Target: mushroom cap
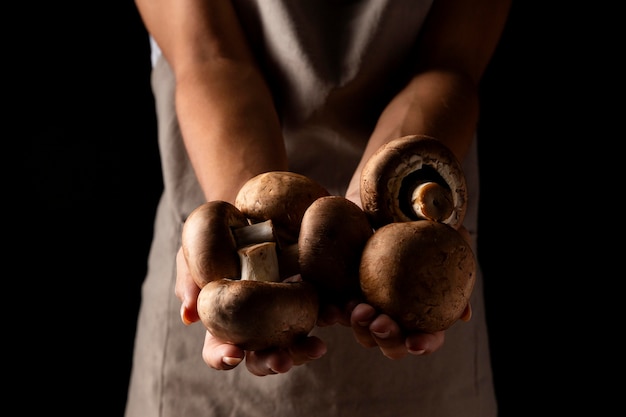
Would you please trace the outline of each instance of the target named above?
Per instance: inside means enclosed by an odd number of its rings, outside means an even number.
[[[183,226],[182,237],[182,249],[190,272],[194,280],[199,287],[203,287],[210,281],[223,278],[238,278],[240,273],[240,262],[235,239],[231,231],[232,229],[247,226],[249,220],[235,206],[225,201],[215,200],[200,205],[189,214]]]
[[[272,219],[279,242],[293,243],[297,242],[302,218],[308,206],[320,197],[329,195],[328,191],[318,183],[304,175],[287,171],[271,171],[257,175],[246,182],[239,191],[235,201],[235,206],[248,218],[253,222],[259,222]]]
[[[375,152],[366,164],[362,172],[360,192],[363,209],[367,214],[375,229],[390,223],[420,220],[410,211],[410,183],[415,180],[423,180],[425,176],[430,178],[444,187],[449,188],[452,194],[453,210],[443,222],[458,230],[464,218],[467,206],[467,186],[462,166],[451,151],[444,144],[432,137],[421,135],[409,135],[390,141]]]
[[[326,196],[318,199],[310,205],[303,216],[298,243],[300,271],[303,280],[313,283],[318,289],[322,302],[338,302],[347,301],[350,296],[354,297],[360,294],[359,275],[359,267],[362,250],[373,231],[363,210],[350,200],[339,196]]]
[[[473,289],[476,277],[476,267],[475,258],[471,248],[458,231],[446,224],[428,220],[420,220],[411,222],[398,222],[389,224],[378,229],[367,242],[363,252],[360,268],[360,280],[362,292],[367,302],[380,311],[395,319],[403,330],[433,332],[447,329],[460,318],[466,307]]]
[[[304,281],[286,282],[270,282],[222,279],[206,284],[200,292],[197,303],[198,313],[203,324],[214,336],[228,343],[236,345],[245,350],[255,351],[273,347],[288,347],[298,338],[305,336],[312,330],[316,322],[319,308],[317,292],[312,284]]]

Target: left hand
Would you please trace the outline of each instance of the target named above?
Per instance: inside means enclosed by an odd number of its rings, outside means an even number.
[[[400,359],[409,354],[414,355],[424,355],[434,353],[443,346],[445,338],[445,330],[432,333],[416,332],[405,334],[395,320],[385,314],[380,314],[370,305],[364,302],[359,303],[355,302],[347,305],[344,311],[335,306],[328,306],[322,311],[318,320],[318,326],[326,326],[334,324],[340,324],[351,327],[355,338],[358,343],[367,348],[378,347],[383,355],[394,360]]]

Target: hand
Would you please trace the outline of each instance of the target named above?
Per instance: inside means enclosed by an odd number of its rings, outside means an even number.
[[[399,326],[392,318],[385,314],[378,314],[370,304],[360,303],[353,309],[350,320],[354,335],[358,343],[366,347],[373,347],[378,346],[383,355],[391,359],[399,359],[404,357],[408,354],[417,355],[423,355],[433,353],[443,346],[446,332],[425,333],[421,332],[404,335]]]
[[[432,333],[416,332],[409,334],[403,333],[399,326],[392,318],[385,314],[380,314],[369,304],[362,302],[349,309],[349,324],[352,328],[355,337],[358,343],[366,347],[373,347],[378,346],[383,355],[391,359],[399,359],[404,357],[408,354],[417,355],[423,355],[433,353],[442,347],[445,340],[445,330]],[[323,311],[321,323],[326,324],[340,323],[345,324],[345,313],[337,308],[328,308]],[[469,231],[464,227],[459,227],[459,233],[471,246],[471,237]],[[469,321],[471,317],[471,306],[469,302],[459,320]]]
[[[371,305],[354,300],[341,307],[330,305],[323,306],[320,311],[317,326],[327,326],[338,324],[351,327],[357,342],[365,347],[379,347],[383,355],[391,359],[400,359],[408,354],[417,355],[431,354],[443,346],[445,336],[445,332],[427,333],[422,332],[405,335],[401,330],[399,326],[392,318],[385,314],[379,314]],[[461,319],[467,321],[472,313],[469,304]]]
[[[245,359],[247,369],[254,375],[261,376],[287,372],[294,366],[301,365],[323,356],[326,352],[326,346],[321,339],[314,336],[309,336],[299,340],[288,348],[272,348],[259,351],[245,351],[234,345],[225,342],[215,337],[207,330],[202,353],[203,360],[209,367],[219,370],[229,370],[235,368]],[[181,320],[188,325],[200,320],[197,311],[197,300],[200,289],[195,283],[190,273],[181,248],[178,252],[176,257],[177,271],[175,294],[181,301]]]

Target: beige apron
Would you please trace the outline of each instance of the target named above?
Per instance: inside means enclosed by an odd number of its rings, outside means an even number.
[[[231,371],[216,371],[206,366],[201,357],[205,331],[200,323],[184,327],[179,316],[180,302],[175,296],[175,255],[179,247],[182,224],[188,213],[204,201],[182,143],[174,109],[174,79],[166,60],[156,57],[153,75],[165,190],[160,201],[138,323],[126,417],[199,417],[203,416],[316,417],[392,417],[413,416],[436,417],[493,417],[497,414],[491,373],[480,270],[472,299],[473,317],[469,322],[457,322],[446,333],[446,342],[441,350],[426,357],[408,357],[395,361],[385,358],[377,348],[365,349],[356,343],[350,329],[338,325],[313,331],[329,345],[325,357],[281,375],[258,377],[251,375],[243,364]],[[238,11],[252,43],[268,57],[262,64],[267,71],[281,115],[291,168],[320,182],[334,194],[343,195],[380,109],[396,90],[394,82],[402,80],[402,66],[432,1],[291,1],[237,1]],[[465,222],[475,243],[478,199],[476,143],[464,165],[470,189],[470,203]],[[321,15],[322,26],[310,24]]]

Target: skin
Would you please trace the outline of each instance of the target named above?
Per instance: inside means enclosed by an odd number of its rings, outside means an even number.
[[[270,92],[254,60],[232,6],[226,1],[135,0],[149,33],[153,35],[173,69],[176,81],[176,108],[184,141],[207,201],[216,200],[234,201],[237,192],[247,180],[262,172],[289,169],[277,114],[273,106]],[[462,161],[467,153],[477,126],[479,111],[478,84],[497,44],[510,8],[510,0],[443,0],[435,2],[424,28],[416,56],[420,64],[411,80],[386,107],[380,116],[345,196],[360,206],[359,187],[360,171],[370,155],[386,142],[410,134],[425,134],[438,138]],[[319,316],[318,325],[341,324],[352,327],[357,342],[366,347],[378,347],[384,355],[392,359],[399,359],[409,354],[417,355],[434,353],[444,344],[445,332],[403,334],[394,321],[365,304],[350,304],[342,308],[330,308]],[[204,361],[212,368],[225,370],[234,368],[244,361],[249,371],[258,376],[287,372],[293,367],[321,357],[326,351],[325,343],[314,336],[288,349],[246,352],[232,345],[225,344],[207,332],[203,350]],[[180,250],[177,257],[177,278],[175,293],[181,301],[181,318],[186,325],[198,321],[195,301],[200,290],[191,277]]]

